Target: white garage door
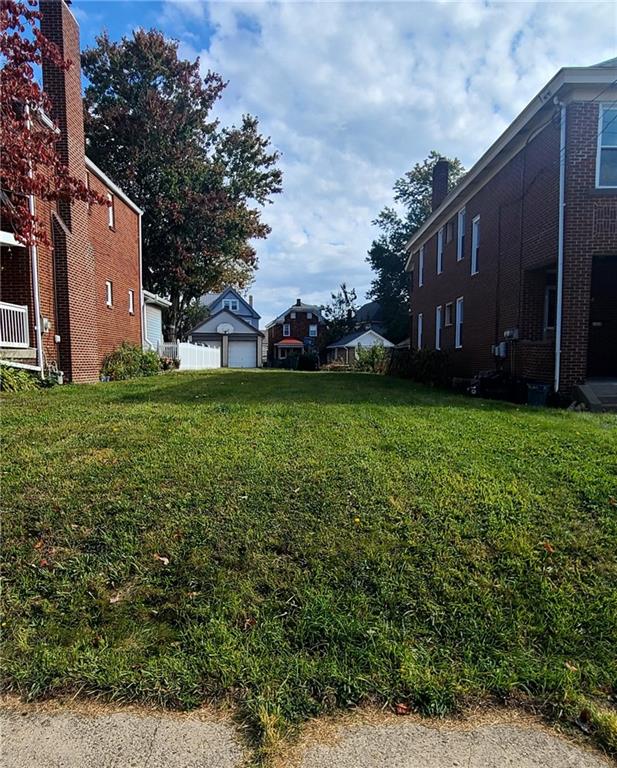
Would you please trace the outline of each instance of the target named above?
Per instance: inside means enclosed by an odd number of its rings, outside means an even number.
[[[256,367],[256,341],[235,341],[230,339],[229,344],[229,362],[228,364],[230,368],[252,368]]]

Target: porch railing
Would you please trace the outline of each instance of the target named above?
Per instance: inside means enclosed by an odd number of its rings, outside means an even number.
[[[30,344],[29,336],[28,307],[4,302],[0,302],[0,347],[11,348],[28,348]]]

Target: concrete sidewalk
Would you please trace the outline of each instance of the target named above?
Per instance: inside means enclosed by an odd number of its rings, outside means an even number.
[[[555,731],[525,716],[498,712],[488,718],[472,715],[463,721],[429,721],[412,716],[398,718],[377,713],[353,713],[334,719],[315,720],[308,725],[297,743],[274,761],[275,768],[605,768],[614,764],[587,744],[565,739]],[[0,707],[1,745],[1,765],[6,768],[242,768],[248,764],[251,756],[233,722],[214,712],[173,713],[83,704],[64,707],[60,704],[24,705],[12,700]]]

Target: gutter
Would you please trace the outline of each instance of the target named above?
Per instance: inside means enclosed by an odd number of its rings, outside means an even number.
[[[565,216],[565,181],[566,159],[566,106],[561,102],[557,102],[560,107],[560,152],[559,175],[559,212],[558,235],[557,274],[557,294],[555,344],[554,392],[558,392],[560,385],[560,374],[562,327],[563,291],[564,230]]]

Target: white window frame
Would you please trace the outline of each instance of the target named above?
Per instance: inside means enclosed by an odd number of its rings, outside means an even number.
[[[596,188],[601,189],[613,189],[617,188],[617,184],[611,185],[601,185],[600,180],[601,158],[603,149],[611,149],[617,153],[617,144],[611,144],[603,145],[604,123],[604,111],[617,109],[614,103],[611,104],[600,104],[599,108],[598,124],[597,141],[596,170]]]
[[[108,227],[111,229],[115,229],[115,217],[114,198],[111,193],[107,193],[107,201],[111,204],[108,207]]]
[[[129,288],[128,295],[128,310],[130,315],[134,315],[134,290],[130,289]]]
[[[288,323],[283,323],[283,337],[291,337],[291,333],[290,324]]]
[[[423,339],[423,313],[419,313],[417,317],[417,347],[419,350],[422,349]]]
[[[443,262],[444,240],[444,227],[442,227],[438,230],[437,237],[437,249],[436,270],[437,274],[442,274],[443,270]]]
[[[436,308],[435,319],[435,348],[437,351],[441,350],[441,336],[443,316],[442,309],[442,305],[438,305]]]
[[[310,324],[309,327],[309,337],[314,338],[316,338],[318,334],[318,328],[317,324]]]
[[[424,283],[424,267],[425,251],[425,247],[426,246],[422,245],[419,252],[419,258],[418,281],[418,286],[422,287]]]
[[[464,298],[461,296],[456,299],[455,320],[455,349],[462,349],[462,330],[464,322]]]
[[[471,264],[470,271],[471,275],[476,275],[479,271],[479,260],[480,234],[480,215],[477,215],[472,221],[472,233],[471,256]]]
[[[307,312],[307,319],[312,319],[313,315],[313,313],[311,312]]]
[[[222,308],[234,312],[239,312],[239,303],[238,299],[230,298],[225,298],[222,302]]]
[[[113,307],[113,284],[111,280],[107,280],[105,283],[105,301],[107,307]]]
[[[466,209],[464,208],[457,213],[457,261],[461,261],[464,257],[464,240],[466,221]]]
[[[294,311],[293,310],[290,314],[290,318],[292,319],[296,319],[296,312]]]

